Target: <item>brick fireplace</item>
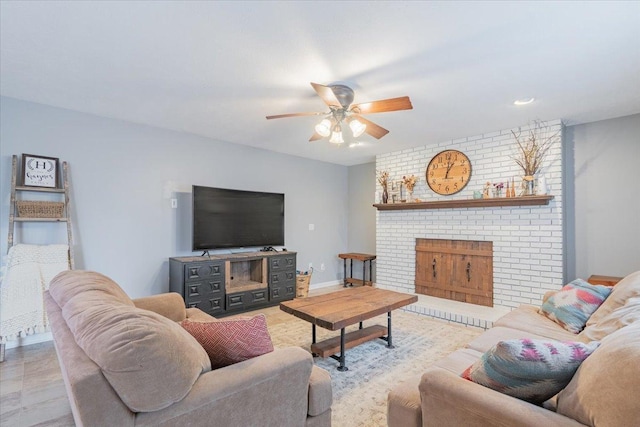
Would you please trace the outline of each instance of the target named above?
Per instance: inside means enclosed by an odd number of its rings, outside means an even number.
[[[562,143],[560,139],[550,150],[541,171],[547,181],[548,193],[555,197],[547,206],[513,206],[377,211],[376,225],[377,283],[383,288],[413,293],[416,280],[416,239],[446,239],[493,242],[493,306],[511,309],[523,303],[537,305],[546,291],[559,289],[564,283],[563,234],[563,220]],[[398,180],[405,175],[415,175],[420,179],[414,190],[414,197],[426,201],[435,201],[457,199],[472,199],[474,191],[481,191],[487,181],[493,183],[510,181],[513,176],[518,183],[522,174],[512,157],[517,155],[511,129],[379,155],[376,159],[376,170],[389,172],[391,179]],[[425,183],[425,169],[431,158],[444,149],[460,150],[469,157],[473,169],[469,184],[461,192],[451,196],[440,196],[432,192]],[[562,128],[560,120],[548,122],[550,134]],[[523,126],[521,131],[525,132],[530,128]]]

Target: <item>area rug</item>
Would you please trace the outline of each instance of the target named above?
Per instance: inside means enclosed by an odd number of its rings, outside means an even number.
[[[390,390],[399,383],[420,377],[427,367],[470,341],[482,333],[481,329],[463,326],[432,319],[418,314],[397,310],[392,313],[392,336],[394,348],[389,350],[383,340],[375,340],[346,351],[346,365],[349,371],[341,372],[336,369],[339,363],[331,358],[314,358],[315,363],[330,372],[333,390],[332,423],[333,427],[386,427],[387,397]],[[311,324],[291,316],[291,320],[268,327],[275,347],[298,346],[308,350],[311,343]],[[340,334],[339,331],[332,332],[317,327],[317,341]],[[374,324],[386,325],[386,314],[364,322],[365,327]],[[346,330],[358,329],[356,325]]]

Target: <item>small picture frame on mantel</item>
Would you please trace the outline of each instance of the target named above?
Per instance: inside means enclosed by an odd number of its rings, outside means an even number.
[[[24,154],[23,152],[22,157],[22,170],[23,186],[51,188],[58,188],[59,176],[59,159],[56,158],[38,155]]]
[[[391,203],[399,203],[402,201],[403,197],[403,184],[402,180],[397,180],[399,181],[391,181],[391,191],[389,191],[390,204]]]

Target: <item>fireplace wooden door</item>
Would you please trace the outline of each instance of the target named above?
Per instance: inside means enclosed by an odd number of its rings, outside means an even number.
[[[492,242],[479,241],[428,239],[416,239],[416,260],[415,283],[416,293],[458,301],[493,307],[493,253]]]

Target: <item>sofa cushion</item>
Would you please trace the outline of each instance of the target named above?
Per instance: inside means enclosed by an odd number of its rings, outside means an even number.
[[[79,347],[99,366],[103,374],[125,405],[135,412],[155,411],[166,407],[184,398],[202,372],[210,371],[210,363],[206,353],[193,337],[181,328],[179,324],[153,312],[137,308],[120,297],[124,292],[109,278],[100,274],[75,270],[62,273],[55,277],[50,284],[50,293],[62,310],[62,314]]]
[[[587,322],[587,326],[599,323],[601,319],[605,317],[615,309],[625,305],[628,299],[634,297],[640,297],[640,270],[625,277],[613,287],[611,294],[606,300],[592,315]]]
[[[605,337],[609,335],[623,327],[631,324],[640,321],[640,296],[629,298],[623,306],[618,307],[603,317],[596,323],[586,326],[584,330],[578,335],[578,339],[583,342],[600,341]]]
[[[462,377],[502,393],[527,401],[538,404],[543,402],[556,394],[566,386],[584,359],[594,351],[598,344],[594,343],[589,345],[578,342],[563,342],[552,340],[517,339],[498,342],[496,346],[487,352],[476,362],[463,372]]]
[[[569,331],[578,334],[585,326],[589,318],[605,300],[611,292],[611,288],[600,285],[592,285],[581,279],[576,279],[563,287],[560,291],[548,298],[542,305],[540,309],[540,313],[557,323]]]
[[[109,301],[135,307],[134,303],[124,291],[108,277],[96,272],[80,270],[64,271],[52,279],[52,283],[54,282],[59,283],[49,289],[51,295],[61,308],[72,298],[78,294],[83,294],[83,300],[87,301],[94,300],[98,302],[104,302]]]
[[[557,340],[576,340],[575,334],[568,331],[554,321],[539,313],[539,307],[535,307],[530,305],[522,305],[495,321],[492,325],[506,327],[523,331],[527,333],[521,336],[522,338],[531,336],[527,334],[533,334]],[[520,338],[518,337],[508,337],[511,338]]]
[[[562,341],[574,341],[577,336],[559,327],[557,329],[563,333],[558,336],[551,336],[539,335],[519,329],[514,329],[503,326],[495,326],[486,331],[479,336],[468,343],[466,347],[483,353],[489,350],[497,344],[498,342],[506,340],[527,338],[543,340],[546,339],[552,339]],[[544,316],[537,315],[542,318]]]
[[[183,328],[196,338],[205,350],[210,359],[212,368],[216,369],[246,360],[273,351],[273,345],[267,328],[266,317],[262,314],[251,317],[238,317],[207,322],[196,322],[186,319],[181,323]]]
[[[463,348],[465,349],[460,349],[453,352],[430,366],[447,370],[457,375],[461,375],[468,367],[477,361],[482,357],[483,353],[469,348]]]
[[[603,339],[600,346],[580,367],[567,387],[558,394],[557,412],[587,425],[605,427],[636,425],[640,417],[640,406],[638,402],[640,371],[640,323],[637,322],[622,328]]]

